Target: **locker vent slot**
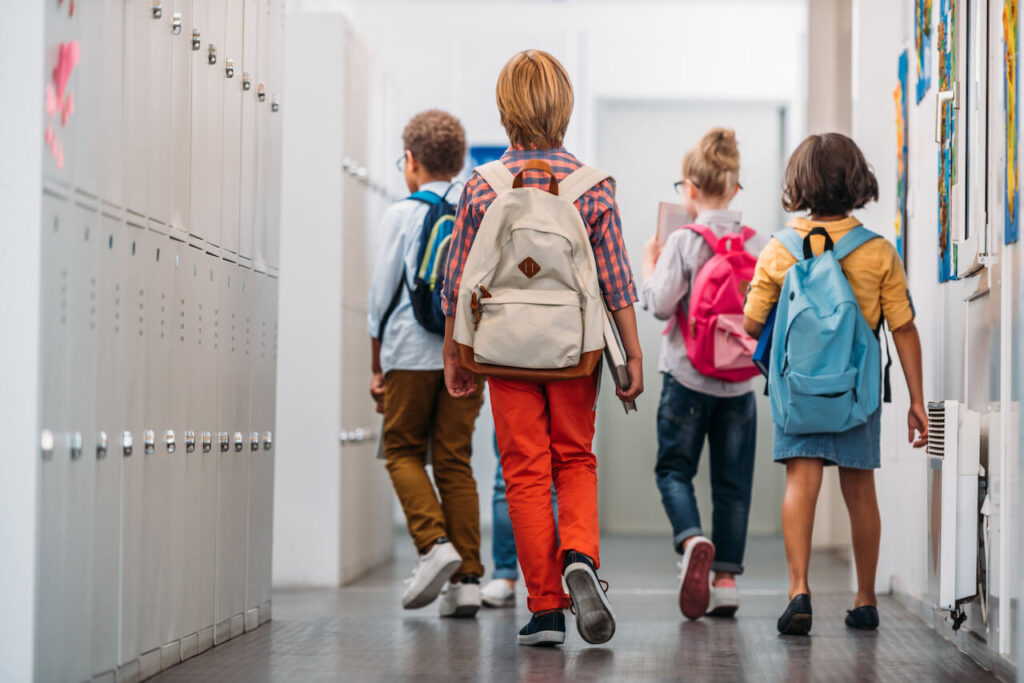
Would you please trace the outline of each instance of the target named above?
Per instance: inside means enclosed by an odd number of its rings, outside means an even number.
[[[926,451],[928,455],[941,458],[945,457],[946,451],[946,428],[947,412],[945,402],[928,402],[928,443],[926,447]]]

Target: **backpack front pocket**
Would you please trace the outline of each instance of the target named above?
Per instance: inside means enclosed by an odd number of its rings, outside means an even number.
[[[850,368],[841,374],[813,376],[790,372],[783,377],[790,392],[791,399],[783,430],[788,434],[804,434],[841,432],[855,425],[849,424],[857,406],[856,384],[857,374],[856,368]]]
[[[715,319],[712,331],[713,337],[713,354],[715,368],[719,370],[731,370],[751,367],[753,354],[756,349],[757,342],[747,334],[743,327],[743,314],[719,314]]]
[[[583,332],[583,316],[579,293],[567,290],[506,290],[480,299],[481,313],[473,342],[474,360],[479,363],[527,369],[548,370],[570,368],[579,364],[582,350]]]

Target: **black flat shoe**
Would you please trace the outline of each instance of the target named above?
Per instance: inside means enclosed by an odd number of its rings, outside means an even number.
[[[852,610],[848,611],[845,621],[846,626],[853,629],[864,630],[873,630],[878,628],[879,624],[879,615],[876,607],[871,605],[865,605]]]
[[[777,622],[777,627],[780,634],[787,635],[806,635],[810,632],[812,625],[812,610],[810,596],[806,594],[799,594],[793,599]]]

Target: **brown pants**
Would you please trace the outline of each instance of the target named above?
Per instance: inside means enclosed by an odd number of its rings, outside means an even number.
[[[404,511],[409,532],[418,551],[427,550],[439,537],[448,537],[463,560],[455,578],[471,574],[481,577],[479,507],[476,485],[470,464],[472,432],[482,403],[482,379],[478,379],[478,392],[468,399],[454,399],[447,393],[442,371],[391,370],[385,377],[384,412],[384,447],[387,469]],[[431,442],[434,481],[440,494],[440,503],[426,470],[427,439]]]

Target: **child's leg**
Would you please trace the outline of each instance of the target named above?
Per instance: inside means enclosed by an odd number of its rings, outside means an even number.
[[[506,493],[520,563],[528,592],[528,609],[533,612],[568,608],[569,601],[563,590],[554,516],[551,503],[551,459],[547,401],[543,386],[531,383],[493,379],[489,380],[491,403],[507,489]]]
[[[550,430],[552,471],[558,502],[558,537],[561,551],[575,550],[588,556],[594,561],[595,567],[599,567],[599,524],[597,494],[597,461],[592,449],[595,426],[596,381],[591,377],[574,380],[549,383],[546,387],[550,418]]]
[[[755,396],[752,392],[742,396],[718,399],[710,418],[709,437],[711,487],[713,506],[713,541],[716,551],[713,567],[719,578],[729,578],[742,572],[754,471],[757,429]]]
[[[687,389],[666,373],[657,418],[658,453],[655,474],[663,505],[673,529],[673,544],[677,551],[682,554],[684,541],[703,534],[692,481],[697,472],[700,456],[708,427],[708,412],[704,395]]]
[[[786,461],[786,487],[782,510],[782,521],[785,545],[790,577],[789,599],[803,593],[810,593],[807,577],[816,504],[821,484],[823,472],[823,459],[795,457]]]
[[[839,473],[841,489],[847,506],[851,522],[852,540],[858,583],[858,590],[854,606],[877,605],[875,590],[875,579],[878,561],[881,529],[880,518],[875,489],[874,470],[864,469],[841,468]]]
[[[434,479],[441,497],[441,505],[449,538],[463,561],[452,581],[456,581],[468,575],[482,576],[483,572],[480,556],[479,500],[470,462],[472,451],[472,436],[476,419],[483,401],[483,379],[478,379],[478,392],[470,398],[456,399],[449,394],[443,382],[440,384],[433,424],[433,469]]]
[[[501,467],[500,454],[495,435],[494,448],[497,461],[492,502],[493,535],[492,540],[492,556],[495,566],[492,577],[514,581],[518,578],[518,563],[506,492],[506,484]]]
[[[439,538],[447,536],[444,516],[425,468],[425,456],[430,420],[439,386],[443,388],[443,375],[439,372],[391,370],[385,378],[383,437],[387,469],[403,509],[409,532],[418,551],[424,552]]]

